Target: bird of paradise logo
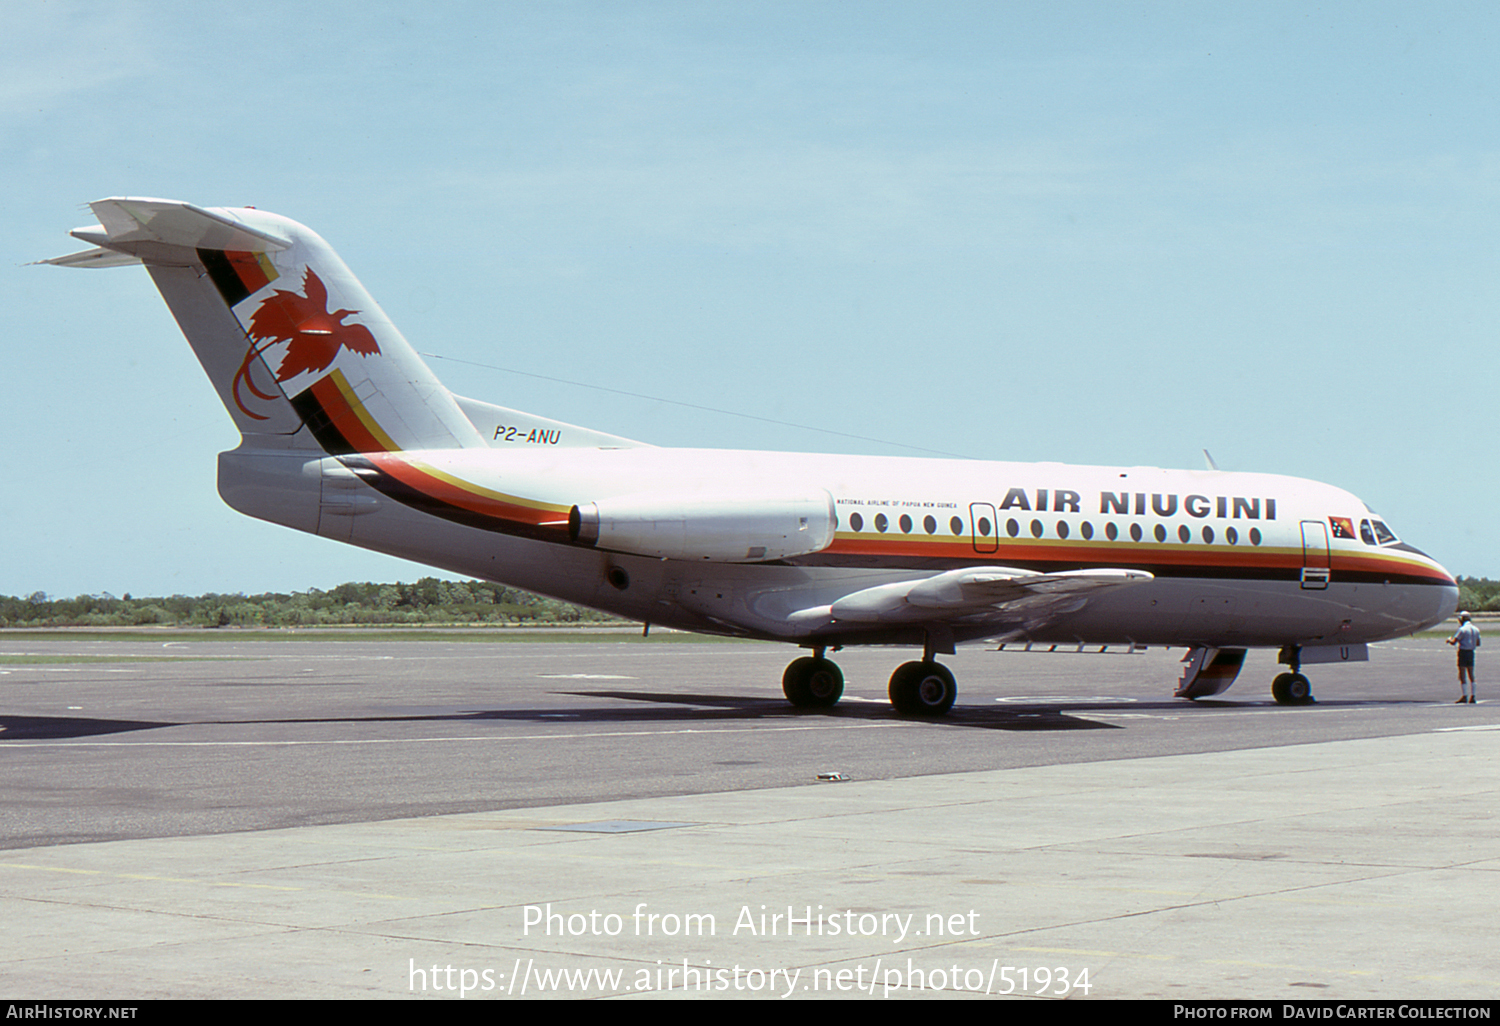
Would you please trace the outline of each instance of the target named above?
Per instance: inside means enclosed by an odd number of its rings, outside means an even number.
[[[380,348],[372,333],[365,325],[344,322],[345,318],[358,314],[358,310],[341,309],[330,312],[327,287],[309,266],[305,271],[302,294],[280,288],[262,302],[250,319],[247,331],[252,343],[233,380],[232,391],[236,404],[243,413],[256,420],[269,419],[248,409],[240,394],[241,385],[259,399],[271,401],[280,397],[258,387],[250,374],[252,362],[270,348],[283,342],[287,346],[274,372],[275,380],[279,385],[305,373],[327,370],[343,348],[364,355],[379,355]]]

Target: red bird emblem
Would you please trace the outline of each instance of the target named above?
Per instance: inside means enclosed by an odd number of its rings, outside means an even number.
[[[303,295],[279,288],[260,305],[250,319],[248,334],[254,343],[246,355],[233,382],[235,400],[242,412],[255,419],[268,419],[247,409],[238,394],[241,383],[260,399],[272,400],[278,397],[257,388],[250,376],[251,362],[269,347],[281,343],[288,343],[275,372],[276,382],[285,382],[304,373],[324,370],[331,366],[342,347],[363,355],[380,354],[378,343],[368,328],[360,324],[344,324],[344,319],[360,311],[343,309],[329,312],[327,287],[309,266],[305,271]]]

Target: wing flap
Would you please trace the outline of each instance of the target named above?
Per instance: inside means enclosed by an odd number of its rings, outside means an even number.
[[[831,620],[874,624],[953,620],[989,610],[1025,609],[1032,616],[1049,608],[1076,608],[1079,601],[1101,591],[1152,581],[1153,575],[1145,571],[1109,568],[1089,569],[1046,574],[1006,567],[979,567],[954,570],[929,577],[874,586],[844,596],[825,608]]]
[[[1054,574],[1037,574],[1026,572],[997,572],[987,569],[954,571],[917,583],[906,596],[910,604],[927,608],[961,608],[1002,604],[1037,595],[1078,595],[1154,579],[1152,574],[1142,571],[1107,568],[1059,572]]]

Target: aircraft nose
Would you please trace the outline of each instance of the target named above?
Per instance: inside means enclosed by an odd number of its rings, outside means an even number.
[[[1455,613],[1458,607],[1460,587],[1452,574],[1435,561],[1433,561],[1434,568],[1440,572],[1446,580],[1446,584],[1441,589],[1444,597],[1440,604],[1441,617],[1435,622],[1441,623],[1445,621]]]
[[[1456,592],[1459,586],[1457,580],[1453,574],[1431,557],[1427,557],[1432,563],[1435,569],[1441,573],[1446,580],[1447,584],[1455,590],[1455,601],[1456,599]],[[1425,556],[1427,554],[1421,553]]]
[[[1435,559],[1423,551],[1413,546],[1403,543],[1401,547],[1427,561],[1433,569],[1445,579],[1447,585],[1457,589],[1458,585],[1455,577]]]
[[[1418,599],[1414,593],[1410,597],[1416,604],[1407,608],[1413,622],[1413,630],[1423,630],[1432,628],[1446,621],[1457,609],[1459,598],[1459,586],[1453,575],[1433,558],[1410,545],[1402,545],[1406,550],[1422,558],[1430,569],[1429,573],[1435,580],[1428,586],[1416,590],[1427,594],[1425,599]]]

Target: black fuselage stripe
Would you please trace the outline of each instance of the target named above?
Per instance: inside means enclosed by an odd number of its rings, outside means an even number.
[[[464,508],[430,495],[382,470],[366,458],[356,455],[342,458],[340,462],[357,473],[361,479],[387,497],[416,510],[457,524],[504,535],[556,542],[566,541],[568,537],[566,525],[539,525],[511,520]]]

